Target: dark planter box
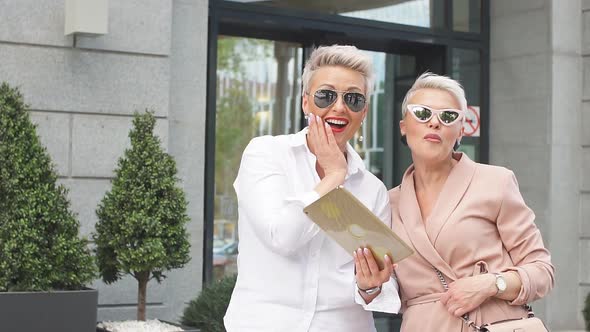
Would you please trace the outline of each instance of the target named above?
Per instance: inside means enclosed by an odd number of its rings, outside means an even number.
[[[182,331],[187,332],[200,332],[200,330],[196,328],[192,327],[189,327],[181,325],[167,321],[163,320],[160,320],[161,322],[175,326],[176,326],[182,329]],[[106,330],[102,328],[96,327],[96,332],[109,332],[109,330]],[[180,329],[177,331],[181,331]]]
[[[64,332],[68,331],[85,332],[95,332],[96,324],[98,297],[98,291],[90,288],[85,290],[69,291],[34,292],[0,292],[0,331],[18,331],[35,332],[47,331]]]

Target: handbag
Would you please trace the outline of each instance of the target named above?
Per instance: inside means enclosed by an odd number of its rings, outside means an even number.
[[[542,321],[542,320],[535,316],[531,306],[525,303],[524,307],[528,312],[528,317],[526,318],[509,319],[481,325],[482,326],[477,326],[474,321],[469,319],[469,312],[462,316],[462,319],[467,326],[471,327],[474,331],[485,332],[548,332],[548,330]],[[433,268],[436,272],[446,292],[448,290],[448,286],[442,274],[434,265]]]

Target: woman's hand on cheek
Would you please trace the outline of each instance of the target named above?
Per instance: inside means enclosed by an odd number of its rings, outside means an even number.
[[[328,124],[323,121],[319,116],[309,113],[309,124],[308,135],[310,147],[317,159],[318,164],[323,169],[325,177],[331,176],[338,177],[343,183],[347,170],[347,163],[343,153],[338,146],[336,140],[332,131]]]

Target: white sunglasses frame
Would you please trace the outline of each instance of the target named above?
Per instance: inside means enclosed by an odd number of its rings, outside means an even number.
[[[431,107],[419,104],[408,104],[406,107],[406,111],[410,113],[416,121],[422,123],[426,123],[430,121],[435,115],[440,123],[446,126],[451,126],[460,121],[465,119],[464,111],[459,109],[445,108],[447,109],[435,109]],[[415,107],[422,107],[431,111],[432,115],[428,119],[424,120],[419,119],[412,109]],[[442,120],[440,116],[441,112],[442,113],[446,111],[451,111],[456,112],[460,115],[457,119],[450,123],[447,123]]]

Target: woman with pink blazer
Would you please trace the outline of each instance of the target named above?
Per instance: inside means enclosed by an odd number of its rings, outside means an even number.
[[[471,331],[462,318],[466,314],[478,325],[527,316],[527,311],[523,305],[545,296],[554,286],[554,269],[550,260],[550,254],[544,246],[540,232],[534,222],[534,213],[525,203],[521,195],[513,172],[505,168],[477,163],[469,159],[467,155],[455,152],[462,137],[467,104],[463,88],[459,83],[447,77],[426,73],[420,76],[408,92],[402,104],[403,118],[400,122],[402,140],[411,150],[413,164],[407,169],[399,186],[390,190],[390,201],[392,208],[392,229],[405,241],[413,247],[415,253],[397,264],[395,271],[401,293],[403,318],[402,331]],[[362,273],[357,273],[357,282],[369,287],[378,287],[381,279],[371,275],[375,265],[371,257],[357,255],[355,262]]]

